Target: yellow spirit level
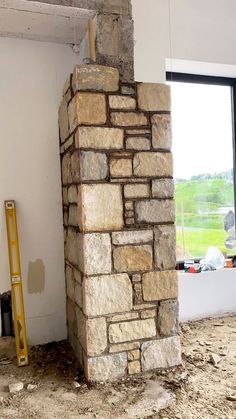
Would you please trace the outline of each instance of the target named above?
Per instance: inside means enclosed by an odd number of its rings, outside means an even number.
[[[8,243],[9,259],[11,283],[12,302],[13,310],[14,324],[16,347],[18,366],[23,366],[28,364],[28,352],[25,321],[24,308],[22,285],[21,272],[20,259],[18,235],[16,214],[15,201],[5,201],[5,206],[6,222]]]

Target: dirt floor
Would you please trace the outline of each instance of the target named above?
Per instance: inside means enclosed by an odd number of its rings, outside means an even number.
[[[183,346],[183,367],[171,371],[146,374],[140,377],[134,377],[111,384],[87,385],[77,369],[70,348],[66,342],[32,348],[30,356],[30,366],[22,368],[17,368],[14,356],[14,342],[4,338],[0,338],[0,419],[90,419],[94,418],[105,419],[155,418],[170,419],[196,419],[221,418],[236,419],[236,316],[219,319],[212,319],[183,325],[181,333]],[[24,388],[16,394],[9,392],[9,384],[23,382]]]

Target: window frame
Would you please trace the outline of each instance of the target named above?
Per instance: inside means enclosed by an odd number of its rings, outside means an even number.
[[[232,137],[233,159],[233,167],[234,189],[234,202],[235,220],[236,218],[236,78],[225,77],[217,76],[203,75],[187,73],[173,72],[166,72],[166,81],[173,82],[177,82],[199,84],[216,85],[223,86],[227,86],[231,88],[231,101],[232,123]],[[176,267],[179,271],[180,270],[184,269],[184,261],[178,261]],[[193,262],[199,262],[199,259],[194,259],[193,257]],[[233,258],[235,256],[229,256],[229,258]],[[236,222],[235,224],[235,231],[236,229]]]

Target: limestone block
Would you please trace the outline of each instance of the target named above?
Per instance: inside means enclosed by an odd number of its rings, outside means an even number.
[[[107,336],[106,321],[104,317],[99,317],[101,318],[89,319],[87,320],[86,324],[87,346],[87,355],[90,356],[94,356],[99,355],[103,353],[107,346]]]
[[[132,176],[132,160],[130,159],[112,159],[110,162],[110,172],[111,176],[116,178],[123,177],[127,177]]]
[[[175,225],[167,225],[161,226],[156,226],[154,230],[155,234],[154,250],[155,256],[155,267],[161,270],[175,269],[176,261],[176,252]]]
[[[73,281],[75,282],[74,289],[74,299],[76,304],[77,304],[81,309],[83,305],[82,294],[82,288],[81,283],[80,285],[77,281]]]
[[[109,96],[109,105],[111,109],[119,109],[132,110],[136,108],[136,101],[134,98],[126,96],[112,95],[113,96]]]
[[[75,231],[73,229],[69,228],[68,227],[67,244],[66,242],[67,253],[67,257],[69,261],[70,262],[74,265],[78,265],[78,261],[77,242],[77,235]]]
[[[156,309],[153,309],[149,310],[145,310],[141,311],[141,319],[153,318],[156,317],[157,313]]]
[[[130,311],[132,310],[132,284],[127,274],[115,274],[111,275],[104,275],[96,277],[86,278],[83,285],[84,286],[83,295],[86,302],[84,309],[86,315],[91,316],[98,316],[106,314],[119,313]]]
[[[142,291],[142,286],[141,282],[137,282],[139,283],[135,283],[133,284],[134,294],[134,304],[141,304],[143,302]]]
[[[108,170],[107,163],[107,158],[105,154],[103,153],[97,153],[90,151],[86,152],[82,151],[84,152],[81,152],[81,169],[82,179],[85,180],[102,180],[106,178]]]
[[[149,139],[144,137],[128,137],[126,140],[126,149],[137,150],[149,150],[151,145]]]
[[[63,156],[62,161],[62,181],[63,185],[64,185],[68,184],[72,182],[71,167],[71,162],[70,155],[71,154],[67,153]]]
[[[75,310],[76,312],[76,333],[81,346],[82,346],[85,351],[86,349],[87,344],[86,327],[86,318],[80,308],[76,306]]]
[[[156,328],[154,319],[147,319],[143,320],[135,320],[127,322],[117,323],[111,324],[109,327],[109,339],[111,343],[118,343],[147,338],[150,338],[156,336]]]
[[[136,129],[129,129],[125,130],[125,133],[128,135],[137,136],[142,135],[146,135],[146,134],[150,135],[151,133],[152,132],[148,129],[145,129],[140,128]]]
[[[136,244],[152,242],[153,238],[153,231],[150,229],[147,229],[143,230],[131,230],[119,232],[113,232],[112,235],[112,243],[116,245]]]
[[[62,197],[63,205],[67,205],[69,204],[68,197],[68,191],[66,187],[63,187],[62,190]]]
[[[110,235],[107,233],[93,233],[89,234],[79,234],[78,237],[79,266],[80,270],[84,273],[88,275],[102,274],[111,272],[111,244]]]
[[[135,209],[137,217],[137,222],[153,223],[174,222],[175,220],[175,208],[173,200],[154,200],[148,200],[137,202],[135,204]]]
[[[173,175],[173,161],[171,153],[153,152],[140,152],[135,154],[133,163],[134,167],[134,175],[141,177],[156,177],[154,176],[163,177],[169,177]]]
[[[76,65],[74,69],[72,81],[72,86],[74,93],[79,90],[79,91],[84,90],[91,90],[109,92],[116,92],[119,88],[119,74],[117,69],[106,66],[94,65]]]
[[[152,140],[153,148],[164,149],[170,150],[172,145],[172,137],[171,128],[170,115],[166,114],[157,114],[159,115],[154,115],[151,120],[152,122]]]
[[[66,265],[66,273],[65,271],[66,277],[66,281],[67,295],[73,302],[75,298],[75,282],[73,278],[73,269],[68,265]]]
[[[126,374],[127,364],[127,355],[124,351],[123,353],[113,354],[91,358],[88,358],[87,363],[87,380],[97,382],[109,380],[111,381],[120,378]]]
[[[124,134],[122,129],[118,128],[96,127],[79,127],[75,135],[75,144],[76,148],[83,148],[106,149],[123,149],[123,142]]]
[[[69,210],[65,209],[64,208],[63,219],[64,226],[68,226],[68,220],[69,214],[68,216],[68,211]]]
[[[60,153],[62,154],[67,150],[70,148],[74,141],[74,138],[72,134],[62,145],[60,149]]]
[[[128,320],[133,320],[138,318],[139,316],[139,314],[134,312],[131,312],[123,314],[118,314],[113,316],[107,317],[107,321],[110,322],[118,322]]]
[[[67,318],[67,322],[71,327],[74,324],[76,316],[75,311],[75,305],[73,301],[69,298],[67,298],[66,304]]]
[[[125,198],[133,199],[136,198],[146,198],[150,196],[150,192],[149,185],[147,184],[142,184],[138,183],[140,184],[128,184],[124,186],[124,194]]]
[[[168,336],[179,333],[178,332],[178,308],[179,310],[178,301],[176,300],[166,300],[160,302],[160,307],[159,305],[157,324],[158,329],[161,336]]]
[[[152,196],[156,198],[172,198],[174,195],[174,180],[172,179],[167,179],[156,179],[152,181]]]
[[[112,353],[124,351],[127,351],[135,349],[140,348],[140,342],[136,341],[134,342],[133,342],[118,344],[110,345],[110,347],[109,352]]]
[[[135,87],[133,87],[130,85],[122,85],[121,88],[121,93],[124,95],[135,95]]]
[[[142,113],[128,112],[111,112],[111,123],[115,126],[127,127],[132,126],[141,126],[146,125],[148,124],[148,120],[146,116]]]
[[[149,342],[144,342],[141,347],[141,358],[142,370],[145,371],[158,368],[168,368],[176,366],[181,364],[181,348],[179,335],[167,338],[153,341]]]
[[[75,227],[79,226],[80,221],[80,217],[77,205],[70,205],[69,208],[69,215],[68,224]]]
[[[132,361],[137,360],[140,358],[140,351],[139,349],[135,349],[128,352],[128,361]]]
[[[64,98],[63,97],[59,110],[59,121],[60,139],[62,143],[63,143],[69,135],[69,126],[68,115],[67,104]]]
[[[138,106],[140,110],[147,111],[170,111],[171,107],[170,90],[170,86],[163,84],[144,83],[140,83],[138,86]]]
[[[128,374],[131,375],[140,373],[141,369],[140,362],[137,360],[133,361],[128,363]]]
[[[133,202],[131,201],[126,201],[125,204],[125,209],[127,210],[131,210],[132,211],[134,207],[133,206]]]
[[[71,185],[68,189],[68,202],[71,203],[77,203],[78,199],[78,195],[77,186],[75,185]]]
[[[96,231],[115,230],[119,230],[123,228],[123,205],[120,185],[108,184],[86,185],[88,184],[82,186],[83,202],[83,227],[85,231]]]
[[[77,269],[75,267],[73,274],[74,274],[74,278],[76,282],[77,281],[80,285],[82,282],[82,277],[81,272]]]
[[[137,271],[148,270],[152,269],[152,247],[149,245],[145,245],[141,246],[122,246],[115,248],[113,252],[114,268],[117,272],[130,272]]]
[[[106,113],[106,104],[105,95],[98,93],[89,93],[81,92],[76,94],[70,103],[68,109],[69,120],[70,128],[70,132],[74,131],[75,128],[79,125],[102,125],[106,123],[107,116]]]
[[[144,301],[151,301],[169,299],[173,298],[177,298],[178,294],[178,286],[177,271],[159,271],[151,272],[143,274],[143,282],[142,280],[143,288],[143,295]]]

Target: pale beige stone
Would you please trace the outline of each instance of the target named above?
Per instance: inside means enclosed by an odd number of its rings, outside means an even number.
[[[131,199],[138,198],[145,198],[149,197],[150,193],[150,189],[148,184],[143,184],[138,183],[140,184],[128,184],[124,186],[124,194],[125,198]]]
[[[151,146],[150,141],[148,138],[142,137],[128,137],[126,140],[126,149],[137,150],[149,150]]]
[[[82,294],[82,288],[81,283],[80,285],[77,281],[73,281],[75,282],[74,289],[74,299],[76,304],[77,304],[81,309],[83,305]]]
[[[135,349],[128,352],[128,361],[132,361],[137,360],[140,358],[140,351],[139,349]]]
[[[125,131],[127,135],[136,135],[134,136],[138,135],[136,136],[142,135],[151,134],[151,131],[148,129],[144,129],[138,128],[140,129],[128,129]]]
[[[172,179],[167,179],[156,179],[152,181],[152,194],[154,198],[172,198],[174,195],[174,180]]]
[[[176,261],[176,240],[175,225],[167,225],[161,226],[156,226],[154,230],[155,234],[154,250],[155,256],[155,267],[161,270],[175,269]]]
[[[137,374],[140,373],[141,370],[141,366],[139,361],[137,360],[133,361],[132,361],[128,363],[128,374],[131,375]]]
[[[118,128],[96,127],[79,127],[75,135],[75,144],[76,148],[83,148],[106,149],[123,149],[124,135],[123,129]]]
[[[130,178],[125,177],[127,178],[113,178],[115,179],[111,178],[110,181],[112,183],[119,183],[123,184],[130,183],[138,183],[136,182],[140,183],[143,182],[141,183],[146,183],[150,180],[147,178],[134,178],[128,177]]]
[[[131,201],[126,201],[125,204],[125,209],[128,210],[133,210],[134,206],[133,207],[133,202]]]
[[[64,209],[63,218],[63,222],[64,226],[68,226],[68,220],[69,216],[68,211],[67,209]]]
[[[109,92],[116,92],[119,88],[119,74],[116,68],[92,64],[94,65],[89,65],[81,64],[75,66],[73,74],[72,83],[73,91],[75,92],[78,90],[91,90]]]
[[[170,150],[172,146],[172,135],[171,128],[170,115],[166,114],[157,114],[159,115],[154,115],[152,118],[152,140],[153,148]]]
[[[152,242],[153,238],[153,231],[149,229],[144,229],[146,230],[131,230],[119,232],[113,232],[112,235],[112,243],[116,245],[136,244]]]
[[[157,313],[156,309],[150,309],[152,310],[147,310],[141,311],[141,319],[153,318],[156,317]]]
[[[76,316],[75,309],[75,305],[73,301],[69,298],[67,298],[66,304],[67,320],[68,324],[73,327],[73,326],[75,322]]]
[[[109,96],[109,105],[111,109],[119,109],[132,110],[136,108],[136,100],[133,98],[128,96],[112,95],[113,96]]]
[[[139,342],[135,341],[137,342],[132,342],[119,344],[111,345],[110,346],[109,352],[112,353],[118,352],[127,351],[140,348],[140,342]]]
[[[128,320],[133,320],[138,318],[139,316],[139,314],[135,312],[129,312],[131,313],[120,314],[112,316],[107,317],[107,321],[110,322],[118,322]]]
[[[127,177],[132,176],[132,160],[130,159],[112,159],[110,162],[110,172],[111,176],[116,178],[123,177]]]
[[[160,271],[150,272],[143,274],[143,278],[142,282],[143,286],[143,297],[145,301],[163,300],[166,299],[177,298],[178,294],[178,282],[177,271]]]
[[[78,263],[77,241],[77,235],[75,231],[73,229],[69,228],[68,227],[67,244],[66,242],[67,253],[67,257],[69,261],[70,262],[74,265],[77,265]]]
[[[141,347],[141,358],[142,370],[146,371],[158,368],[168,368],[176,366],[181,364],[181,349],[180,340],[179,336],[175,336],[167,338],[148,342],[144,342]]]
[[[170,111],[171,107],[170,86],[163,84],[144,83],[140,83],[138,86],[138,106],[140,110],[147,111]]]
[[[84,273],[88,275],[103,274],[111,272],[111,244],[110,235],[107,233],[92,233],[90,234],[78,234],[78,239],[79,269]]]
[[[102,354],[105,350],[107,346],[107,334],[106,321],[104,317],[99,317],[101,318],[89,319],[87,320],[86,325],[87,348],[87,355],[90,356],[94,356]]]
[[[78,195],[77,186],[75,185],[71,185],[68,189],[68,202],[71,203],[77,203],[78,199]]]
[[[80,271],[77,270],[79,269],[74,269],[74,273],[73,271],[75,281],[77,281],[80,285],[82,282],[82,276]]]
[[[63,153],[70,148],[74,141],[73,135],[71,135],[63,144],[60,149],[60,153],[62,154]]]
[[[63,156],[62,161],[62,181],[63,185],[65,185],[72,182],[71,168],[71,164],[70,155],[71,154],[67,153]]]
[[[62,197],[63,203],[64,205],[68,205],[69,204],[68,197],[68,189],[65,187],[63,187],[62,190]]]
[[[66,265],[66,281],[67,295],[73,302],[75,299],[75,282],[73,276],[73,269],[68,265]]]
[[[68,225],[76,227],[79,226],[80,220],[79,213],[77,205],[70,205],[69,208],[69,214]]]
[[[113,252],[114,268],[117,272],[130,272],[144,270],[148,270],[152,269],[152,247],[149,245],[144,245],[140,246],[122,246],[115,248]]]
[[[59,121],[60,139],[62,143],[63,143],[69,135],[69,126],[68,115],[67,104],[64,98],[63,97],[59,110]]]
[[[127,364],[127,353],[118,353],[116,354],[111,354],[92,358],[88,358],[87,363],[87,380],[97,382],[109,380],[111,381],[122,377],[126,374]]]
[[[154,303],[142,303],[144,304],[134,305],[133,308],[135,310],[141,310],[154,308],[158,305]]]
[[[70,133],[71,133],[75,130],[78,125],[78,121],[77,106],[77,98],[75,95],[69,104],[68,107],[68,111],[69,129]]]
[[[83,227],[85,231],[92,231],[119,230],[123,228],[123,205],[120,185],[108,184],[86,185],[88,184],[82,186],[83,206],[82,217],[83,215]]]
[[[106,155],[103,153],[94,152],[90,151],[84,152],[85,151],[81,152],[81,176],[83,180],[104,180],[106,177],[108,172],[107,159]]]
[[[175,222],[175,207],[173,199],[167,200],[152,200],[148,200],[142,201],[135,203],[135,209],[137,217],[137,222],[152,223]]]
[[[69,76],[66,80],[63,87],[63,96],[66,94],[70,87],[71,83],[71,76]]]
[[[86,303],[84,307],[85,314],[89,316],[98,316],[106,314],[119,313],[130,311],[132,310],[132,284],[127,274],[113,274],[111,275],[104,275],[97,277],[86,278],[83,284],[84,288],[83,293],[83,298]]]
[[[80,156],[78,150],[76,150],[71,156],[71,168],[72,178],[73,182],[78,183],[80,182]]]
[[[68,109],[70,132],[74,131],[75,128],[79,125],[101,125],[105,124],[107,119],[106,110],[106,106],[105,95],[98,93],[89,93],[81,92],[76,94],[70,103]]]
[[[150,338],[156,336],[156,328],[154,319],[148,319],[144,320],[135,320],[127,322],[117,323],[111,324],[109,327],[109,337],[110,343],[118,343],[147,338]]]
[[[86,318],[83,313],[81,309],[77,306],[75,307],[76,315],[76,328],[77,336],[81,346],[82,346],[85,351],[87,346],[86,325]]]
[[[148,123],[147,117],[142,113],[128,112],[111,112],[111,123],[115,126],[127,127],[132,126],[140,126],[147,125]]]
[[[152,177],[156,176],[161,177],[167,177],[173,175],[173,161],[171,153],[153,152],[140,152],[135,154],[133,163],[134,169],[134,175],[141,177]]]
[[[158,329],[161,336],[168,336],[179,333],[178,332],[178,313],[179,309],[178,302],[177,300],[166,300],[160,302],[160,307],[159,305],[157,324]]]

